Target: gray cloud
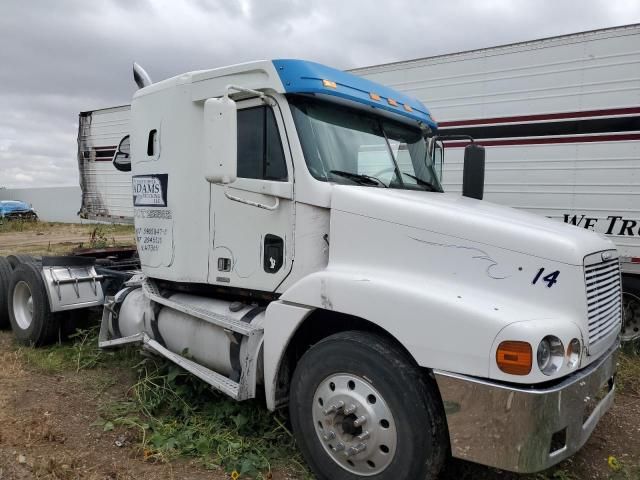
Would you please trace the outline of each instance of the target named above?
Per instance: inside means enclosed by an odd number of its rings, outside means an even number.
[[[157,80],[188,71],[263,58],[304,58],[346,68],[434,55],[640,21],[640,3],[635,0],[447,0],[397,0],[390,2],[363,0],[196,0],[178,2],[170,0],[57,0],[1,0],[0,5],[0,177],[0,185],[13,186],[77,185],[76,146],[77,112],[128,103],[134,88],[130,68],[135,59]]]

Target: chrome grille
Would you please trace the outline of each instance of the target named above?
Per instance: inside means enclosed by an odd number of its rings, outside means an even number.
[[[619,262],[617,258],[585,266],[585,280],[587,299],[589,338],[589,345],[593,345],[604,338],[613,330],[620,327],[622,318],[621,303],[621,284]]]

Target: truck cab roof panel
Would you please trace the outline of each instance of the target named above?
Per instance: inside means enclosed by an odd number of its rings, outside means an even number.
[[[437,127],[428,110],[419,100],[377,83],[318,63],[300,60],[287,59],[273,60],[284,87],[286,93],[311,93],[332,95],[394,113],[423,123],[432,128]]]

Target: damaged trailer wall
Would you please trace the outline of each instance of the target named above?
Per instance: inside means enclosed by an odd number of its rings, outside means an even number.
[[[81,112],[79,116],[78,141],[78,149],[77,154],[79,171],[80,185],[82,191],[78,214],[85,219],[121,223],[132,223],[133,211],[131,188],[131,176],[129,172],[121,172],[115,169],[112,163],[113,157],[120,141],[129,132],[130,106],[126,105],[93,111]]]

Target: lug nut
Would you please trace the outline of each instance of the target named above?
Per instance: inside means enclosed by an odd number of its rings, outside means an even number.
[[[361,416],[352,422],[354,427],[359,427],[363,425],[367,422],[367,418],[365,416]]]
[[[338,401],[337,403],[330,406],[327,409],[323,410],[323,414],[326,416],[338,411],[342,409],[345,405],[343,401]]]
[[[360,453],[366,449],[366,444],[362,443],[358,444],[358,445],[350,447],[345,453],[346,456],[349,457],[356,455]]]
[[[323,440],[326,442],[330,441],[334,439],[335,439],[336,435],[334,431],[329,431],[329,432],[323,435]]]
[[[350,404],[348,407],[344,408],[344,413],[345,415],[349,415],[356,412],[357,408],[358,407],[354,404]]]
[[[370,434],[369,431],[363,431],[361,434],[355,437],[357,440],[362,441],[366,440],[370,438]]]
[[[341,442],[337,444],[336,445],[332,450],[335,452],[339,452],[345,450],[345,446],[344,443]]]

